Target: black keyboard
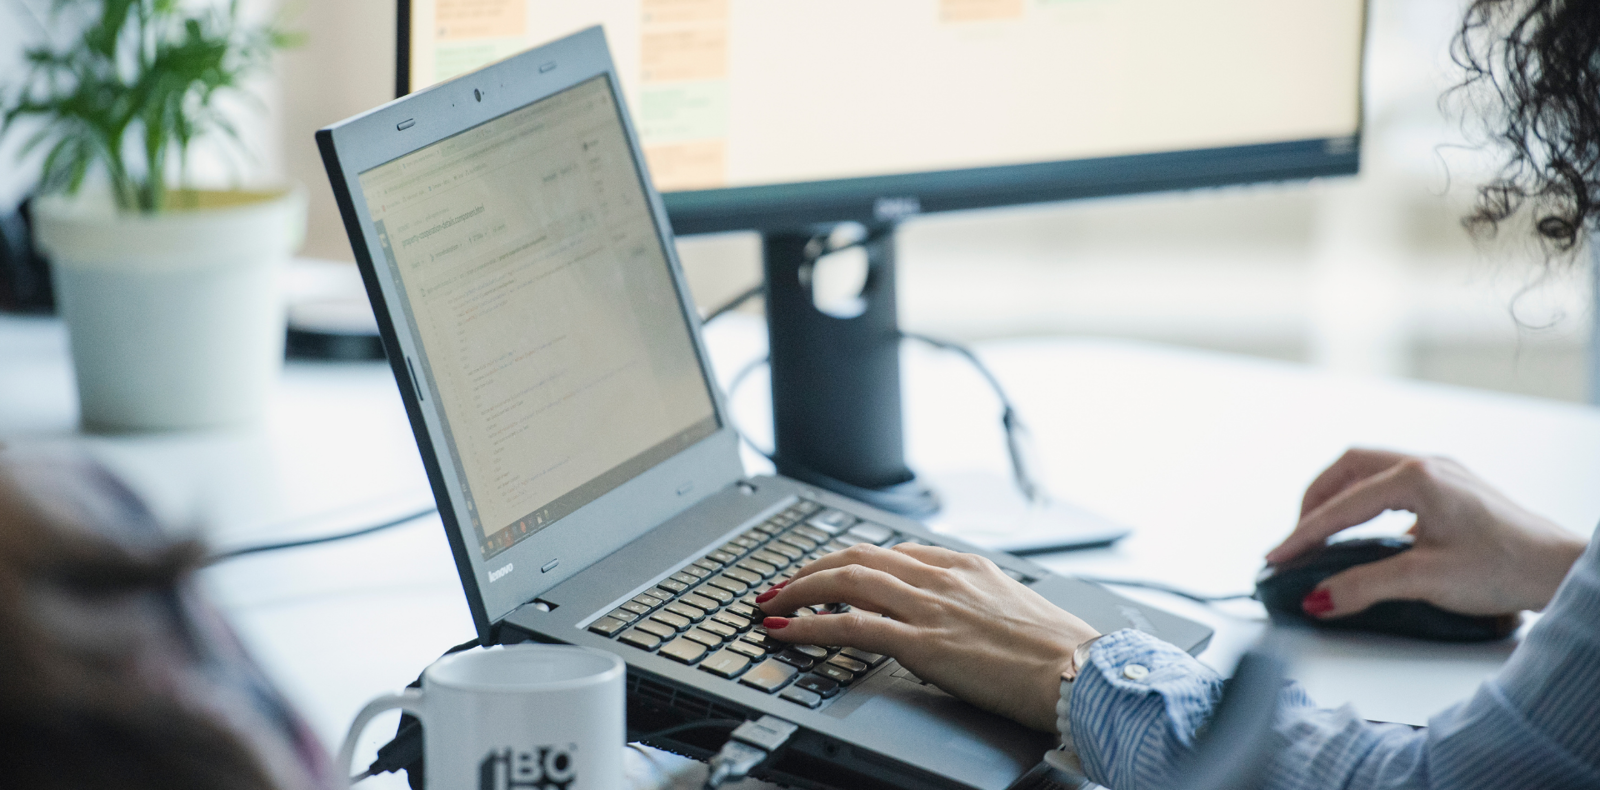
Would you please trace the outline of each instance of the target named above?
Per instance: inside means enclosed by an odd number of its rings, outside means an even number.
[[[589,631],[698,668],[720,678],[754,688],[808,708],[817,708],[845,692],[853,683],[884,662],[886,657],[857,649],[794,645],[771,638],[761,624],[764,617],[754,599],[818,557],[861,543],[888,546],[907,541],[922,542],[894,530],[803,499],[691,563],[589,625]],[[810,607],[791,616],[815,616],[822,608]]]

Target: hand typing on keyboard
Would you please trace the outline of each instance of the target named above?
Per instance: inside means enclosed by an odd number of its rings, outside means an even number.
[[[862,542],[819,558],[804,567],[786,583],[758,597],[770,638],[794,644],[847,646],[892,656],[918,677],[978,706],[1042,731],[1055,731],[1055,707],[1062,672],[1068,668],[1074,647],[1098,634],[1089,625],[1013,579],[987,558],[906,542],[889,549]],[[863,610],[797,618],[782,616],[808,607],[842,604]]]

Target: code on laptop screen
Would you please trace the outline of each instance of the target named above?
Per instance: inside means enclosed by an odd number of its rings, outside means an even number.
[[[485,560],[718,430],[714,406],[609,81],[603,75],[361,174],[360,183],[391,271],[402,285],[404,307],[421,352],[419,372],[439,401],[451,463],[455,463]]]

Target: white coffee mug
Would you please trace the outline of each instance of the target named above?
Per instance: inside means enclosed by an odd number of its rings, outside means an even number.
[[[424,670],[422,687],[374,699],[356,716],[340,753],[339,770],[349,771],[356,740],[374,716],[397,707],[419,718],[423,724],[426,786],[431,790],[616,790],[622,786],[625,737],[625,664],[619,657],[599,650],[572,646],[518,645],[466,651],[442,658]]]

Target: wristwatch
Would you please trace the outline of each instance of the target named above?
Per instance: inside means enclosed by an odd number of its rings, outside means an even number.
[[[1062,680],[1068,683],[1075,681],[1085,663],[1087,662],[1090,650],[1093,644],[1100,639],[1104,638],[1107,634],[1100,634],[1086,640],[1078,645],[1072,652],[1068,670],[1062,674]]]

